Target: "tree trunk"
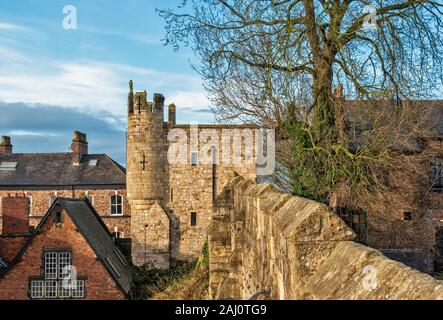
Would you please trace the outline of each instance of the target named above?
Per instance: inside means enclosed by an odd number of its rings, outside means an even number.
[[[314,103],[313,107],[314,113],[313,123],[314,131],[316,134],[316,139],[319,141],[327,139],[334,139],[335,133],[334,99],[333,93],[332,82],[333,78],[332,63],[329,63],[326,59],[319,62],[317,72],[314,77],[313,84]]]

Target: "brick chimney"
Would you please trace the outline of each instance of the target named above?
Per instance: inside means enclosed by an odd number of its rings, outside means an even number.
[[[22,192],[17,194],[10,194],[2,199],[3,226],[2,235],[9,234],[24,234],[29,232],[29,212],[30,206],[29,199]]]
[[[2,136],[2,141],[0,145],[0,154],[12,154],[12,151],[13,145],[11,145],[11,142],[10,137],[6,136]]]
[[[87,155],[88,153],[88,148],[87,135],[78,131],[74,131],[74,137],[73,141],[71,145],[72,154],[72,158],[73,164],[79,164],[83,155]]]
[[[30,205],[29,200],[22,192],[18,194],[10,194],[2,199],[3,215],[3,221],[2,232],[0,235],[0,255],[5,262],[9,263],[15,258],[27,240],[30,234],[29,231],[29,209]]]

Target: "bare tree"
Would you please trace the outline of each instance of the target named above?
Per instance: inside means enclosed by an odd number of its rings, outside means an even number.
[[[171,9],[159,10],[166,23],[165,43],[178,49],[181,44],[192,46],[201,63],[194,67],[199,71],[220,120],[250,122],[276,128],[279,141],[278,159],[290,174],[292,191],[297,194],[324,201],[338,188],[348,192],[350,201],[364,207],[387,193],[395,193],[392,199],[406,194],[403,188],[389,181],[389,176],[400,169],[397,176],[408,173],[410,178],[424,175],[418,168],[425,158],[424,154],[410,157],[411,141],[423,135],[428,127],[430,107],[403,106],[403,100],[434,97],[441,88],[443,73],[442,2],[427,0],[376,0],[372,1],[356,0],[196,0],[183,2],[183,6],[177,12]],[[362,122],[349,115],[340,93],[354,101],[374,101],[365,105],[365,114],[371,126],[362,128]],[[390,101],[389,113],[383,108],[376,108],[376,101]],[[378,212],[387,211],[384,207],[370,209]]]

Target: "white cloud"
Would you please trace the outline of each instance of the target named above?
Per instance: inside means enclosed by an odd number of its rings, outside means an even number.
[[[148,69],[138,68],[133,66],[92,61],[74,61],[70,62],[40,58],[32,59],[8,47],[0,45],[0,99],[6,102],[22,102],[32,104],[46,104],[71,108],[79,108],[86,112],[98,113],[102,111],[106,111],[116,115],[124,115],[126,111],[126,99],[129,78],[134,80],[136,90],[148,90],[151,97],[154,91],[165,94],[167,104],[173,102],[179,107],[195,109],[207,108],[210,104],[206,98],[198,77],[181,74],[166,73]]]
[[[14,24],[2,22],[0,22],[0,30],[13,31],[23,31],[28,30],[24,27],[20,26]]]
[[[11,130],[9,133],[9,135],[14,136],[30,136],[55,137],[61,136],[61,134],[52,132],[41,131],[21,130]]]

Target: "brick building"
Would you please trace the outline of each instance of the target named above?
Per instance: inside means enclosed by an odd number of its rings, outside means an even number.
[[[60,153],[14,153],[10,138],[4,136],[0,145],[0,226],[1,228],[2,200],[9,192],[22,192],[29,198],[30,204],[29,214],[31,228],[36,227],[43,216],[57,197],[77,198],[87,198],[92,204],[108,227],[117,237],[126,238],[130,236],[130,210],[126,197],[126,190],[125,169],[105,154],[89,154],[86,134],[75,131],[71,148],[72,152]]]
[[[128,262],[114,244],[111,233],[87,200],[59,198],[55,199],[47,212],[33,231],[29,232],[29,214],[30,200],[23,193],[3,197],[3,229],[0,238],[0,300],[55,299],[119,300],[127,298],[130,293],[132,283],[131,272]]]

